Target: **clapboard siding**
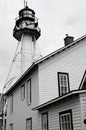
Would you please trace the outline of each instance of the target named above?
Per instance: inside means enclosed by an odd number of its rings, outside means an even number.
[[[40,111],[40,115],[44,112],[46,112],[47,110],[48,114],[48,118],[49,126],[49,130],[60,130],[59,119],[59,112],[61,112],[67,110],[72,109],[72,114],[73,126],[73,130],[82,130],[81,118],[81,114],[80,101],[79,96],[75,97],[69,99],[65,101],[60,102],[57,104],[52,105],[48,107],[47,106],[45,111],[45,109],[43,109]],[[41,116],[40,117],[41,119]]]
[[[85,129],[86,130],[86,124],[84,124],[84,119],[86,119],[86,93],[82,94],[80,94],[80,98],[81,106],[81,113],[82,121],[82,125],[83,129]]]
[[[26,119],[28,118],[32,118],[32,126],[33,130],[38,130],[38,122],[37,120],[38,116],[38,112],[36,111],[32,111],[32,108],[39,104],[39,100],[37,99],[39,99],[38,88],[38,72],[35,72],[34,75],[31,76],[31,89],[32,101],[31,105],[27,106],[26,102],[27,100],[26,95],[25,93],[25,98],[22,102],[21,99],[21,85],[16,88],[13,92],[13,114],[10,114],[10,99],[8,96],[8,100],[7,115],[7,130],[9,130],[9,124],[13,123],[14,130],[25,130],[26,128]],[[25,81],[27,80],[26,78]],[[26,92],[26,87],[25,90]]]
[[[69,73],[70,90],[73,90],[78,89],[83,75],[86,68],[86,40],[81,40],[83,41],[79,41],[81,42],[76,44],[75,45],[70,47],[56,55],[43,61],[43,62],[39,64],[39,83],[40,89],[39,87],[40,100],[40,104],[52,99],[53,98],[57,97],[58,95],[58,87],[57,72],[65,72]]]

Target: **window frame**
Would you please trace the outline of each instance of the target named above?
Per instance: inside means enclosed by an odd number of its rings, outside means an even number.
[[[48,119],[48,112],[45,112],[41,114],[41,126],[42,130],[43,130],[43,115],[45,115],[46,113],[47,117],[47,130],[49,130],[49,126]]]
[[[14,113],[13,112],[13,92],[10,96],[10,114]]]
[[[58,84],[59,96],[62,96],[68,93],[69,91],[70,93],[70,89],[69,78],[69,74],[64,72],[59,72],[57,73],[58,77]],[[60,75],[66,75],[67,77],[67,88],[66,86],[67,89],[67,93],[66,91],[63,95],[62,93],[60,83]]]
[[[21,100],[22,102],[25,98],[25,84],[22,84],[21,87]],[[23,91],[24,91],[24,92],[23,93]]]
[[[1,114],[0,119],[0,130],[2,130],[3,124],[3,118]]]
[[[32,130],[32,118],[27,118],[26,121],[26,130],[28,130],[27,127],[27,122],[28,120],[31,121],[31,130]]]
[[[13,123],[9,124],[9,130],[14,130],[13,129]],[[11,128],[12,125],[12,129]]]
[[[60,128],[62,127],[61,123],[61,116],[64,115],[64,116],[68,114],[70,114],[70,118],[71,130],[73,130],[73,122],[72,113],[72,109],[68,109],[70,110],[64,110],[66,111],[59,112],[59,118],[60,130],[64,130]],[[69,130],[69,129],[68,128],[68,130]]]
[[[30,79],[26,81],[27,97],[26,99],[27,106],[31,105],[31,102],[32,102],[32,95],[31,95],[31,79]],[[30,83],[30,92],[28,93],[28,82]],[[29,101],[31,101],[29,102]],[[29,98],[28,97],[29,97]],[[29,100],[28,100],[29,99]]]

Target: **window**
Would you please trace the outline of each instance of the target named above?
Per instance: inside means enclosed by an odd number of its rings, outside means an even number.
[[[42,130],[48,130],[48,113],[46,112],[47,113],[43,113],[42,116]]]
[[[10,124],[9,126],[9,130],[13,130],[13,124]]]
[[[59,96],[61,96],[69,92],[69,78],[68,73],[60,73],[59,71],[58,76],[58,82],[59,92]]]
[[[4,121],[4,128],[2,129],[6,130],[7,120],[6,118]]]
[[[24,83],[21,87],[21,100],[24,100],[25,96],[25,85]]]
[[[60,123],[60,130],[73,130],[72,117],[72,110],[66,110],[68,111],[60,112],[59,114],[59,118],[60,120],[59,119]]]
[[[26,120],[26,130],[32,130],[32,118],[30,118]]]
[[[1,115],[0,120],[0,130],[2,130],[3,124],[3,120],[2,122],[3,119]]]
[[[28,80],[26,84],[27,84],[27,105],[30,105],[31,103],[31,80]]]
[[[12,115],[13,111],[13,94],[11,94],[10,97],[10,112]]]

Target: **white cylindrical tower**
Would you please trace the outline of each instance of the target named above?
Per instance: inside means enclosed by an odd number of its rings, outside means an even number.
[[[40,36],[40,28],[38,26],[38,20],[35,16],[35,14],[34,10],[30,9],[27,5],[26,7],[19,11],[19,16],[16,20],[16,22],[15,27],[13,31],[13,35],[17,40],[21,42],[21,72],[22,74],[31,66],[35,59],[35,53],[36,49],[35,47],[36,41]]]

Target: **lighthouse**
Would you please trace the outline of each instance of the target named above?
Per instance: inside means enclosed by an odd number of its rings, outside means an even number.
[[[33,63],[36,59],[37,56],[36,51],[36,42],[40,36],[41,32],[40,34],[41,31],[39,27],[38,26],[38,20],[35,16],[35,14],[34,10],[30,9],[27,5],[27,3],[24,8],[19,11],[19,15],[16,19],[15,26],[13,31],[13,35],[15,39],[19,41],[21,44],[21,74],[23,74]]]

